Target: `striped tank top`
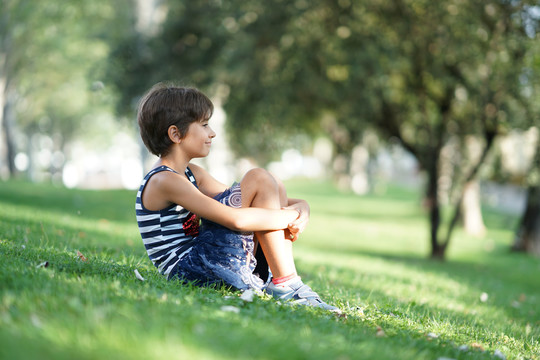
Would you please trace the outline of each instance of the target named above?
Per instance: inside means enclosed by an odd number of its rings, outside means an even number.
[[[166,166],[160,166],[150,171],[143,180],[137,194],[136,203],[136,215],[139,228],[143,243],[150,259],[157,268],[161,274],[168,276],[182,257],[190,251],[199,232],[199,218],[194,214],[179,205],[175,204],[161,210],[156,211],[152,211],[145,208],[142,203],[142,194],[147,183],[151,176],[162,171],[166,171],[177,172]],[[197,187],[195,179],[190,169],[186,168],[185,173],[187,177],[193,185]]]

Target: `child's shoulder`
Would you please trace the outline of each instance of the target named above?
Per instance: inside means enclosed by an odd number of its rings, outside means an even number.
[[[201,180],[207,176],[208,176],[208,172],[202,167],[193,163],[189,163],[188,166],[189,169],[193,174],[197,181]]]

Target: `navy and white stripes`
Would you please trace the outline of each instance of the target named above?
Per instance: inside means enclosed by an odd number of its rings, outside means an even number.
[[[142,193],[148,181],[152,175],[162,171],[167,171],[176,172],[167,166],[161,166],[154,169],[147,174],[143,180],[137,195],[136,204],[136,216],[141,236],[149,257],[161,274],[168,276],[180,259],[190,251],[193,245],[195,237],[198,235],[199,223],[199,219],[192,213],[180,206],[175,204],[158,211],[151,211],[145,208],[142,204]],[[192,184],[196,185],[196,180],[188,167],[185,173]]]

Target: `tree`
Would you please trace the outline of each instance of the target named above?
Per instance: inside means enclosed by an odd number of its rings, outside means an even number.
[[[144,43],[152,51],[134,68],[140,71],[157,69],[157,77],[170,77],[170,73],[208,89],[220,89],[229,118],[228,126],[235,139],[234,149],[239,153],[249,153],[265,162],[270,160],[273,153],[287,146],[297,133],[327,133],[334,142],[337,154],[350,154],[367,127],[375,128],[386,139],[398,139],[405,149],[415,156],[427,176],[426,200],[430,221],[431,256],[443,259],[460,214],[464,186],[476,177],[492,146],[497,135],[514,126],[514,116],[520,113],[520,89],[524,55],[532,40],[526,35],[523,15],[527,2],[490,1],[480,3],[457,1],[440,2],[401,0],[390,3],[379,1],[331,1],[327,0],[284,2],[279,0],[246,2],[236,1],[221,2],[208,0],[191,6],[168,2],[168,15],[161,33]],[[467,156],[463,146],[456,147],[455,155],[460,170],[453,179],[453,206],[445,232],[440,200],[441,152],[448,143],[464,144],[469,137],[476,137],[483,147],[476,159]]]
[[[528,188],[527,201],[526,206],[521,218],[512,247],[512,250],[526,252],[540,256],[540,138],[537,142],[536,153],[531,167],[532,171],[529,175],[530,181]]]
[[[32,146],[31,135],[42,134],[53,138],[54,151],[64,152],[64,145],[70,141],[89,115],[105,111],[112,103],[109,99],[114,95],[102,86],[103,70],[99,63],[107,52],[106,39],[114,38],[126,20],[125,11],[120,11],[120,1],[114,6],[106,2],[49,1],[33,2],[18,0],[7,0],[2,2],[2,12],[0,16],[0,81],[3,85],[0,90],[0,105],[3,110],[0,117],[7,146],[7,162],[10,175],[15,174],[14,157],[17,152],[26,150],[23,141]],[[31,159],[34,151],[26,151]]]
[[[381,17],[379,21],[383,26],[380,54],[388,54],[379,61],[387,65],[379,74],[384,80],[370,89],[378,94],[380,111],[373,122],[381,133],[399,139],[403,146],[415,156],[427,175],[426,194],[426,205],[429,213],[430,229],[431,257],[443,259],[460,213],[465,184],[475,178],[489,151],[497,134],[511,126],[508,119],[517,113],[514,108],[519,100],[519,79],[522,71],[524,53],[531,40],[525,35],[523,23],[519,17],[525,5],[521,3],[484,2],[480,5],[458,2],[439,3],[398,1],[390,6],[380,8]],[[440,193],[441,153],[443,148],[452,138],[463,139],[470,135],[482,137],[484,145],[479,157],[468,164],[462,163],[460,176],[452,182],[455,190],[453,210],[445,233],[440,232],[444,221],[441,214]],[[458,148],[459,152],[454,155],[459,159],[467,159],[466,153]]]
[[[540,138],[536,139],[536,151],[527,176],[527,201],[526,206],[521,217],[511,249],[515,251],[527,252],[540,256]],[[522,92],[522,106],[526,110],[523,118],[524,122],[523,127],[533,126],[540,130],[540,108],[538,98],[540,93],[538,69],[540,69],[540,58],[538,54],[538,45],[536,42],[529,50],[527,58],[527,67],[523,74],[522,79],[524,86]],[[525,19],[529,19],[528,26],[531,38],[538,30],[538,22],[540,15],[531,11],[524,13]]]

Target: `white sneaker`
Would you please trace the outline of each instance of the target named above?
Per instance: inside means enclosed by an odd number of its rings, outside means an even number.
[[[318,307],[332,312],[341,313],[341,309],[323,302],[317,293],[313,291],[310,287],[302,282],[300,277],[295,278],[282,284],[276,285],[272,282],[270,282],[265,291],[276,299],[279,300],[290,300],[295,304]]]

